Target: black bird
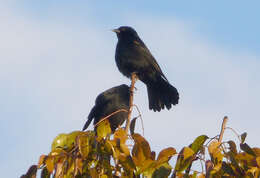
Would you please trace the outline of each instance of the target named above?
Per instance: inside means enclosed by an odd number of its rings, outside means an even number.
[[[130,89],[128,85],[122,84],[122,85],[111,88],[105,91],[98,95],[95,102],[95,106],[92,109],[88,116],[88,119],[83,128],[83,130],[87,129],[93,119],[94,119],[94,125],[95,125],[103,118],[107,116],[120,109],[124,109],[128,111],[129,109],[129,105]],[[121,111],[117,113],[109,118],[110,125],[112,132],[114,132],[118,126],[122,125],[126,119],[128,114],[129,113]]]
[[[140,38],[135,30],[131,27],[125,26],[112,30],[117,34],[118,42],[116,48],[115,58],[117,66],[120,72],[127,77],[130,78],[132,73],[136,73],[137,77],[146,84],[148,93],[149,108],[155,111],[159,111],[165,107],[170,110],[172,104],[173,105],[178,104],[179,96],[177,89],[170,84],[155,59],[152,55],[149,50],[144,43]]]

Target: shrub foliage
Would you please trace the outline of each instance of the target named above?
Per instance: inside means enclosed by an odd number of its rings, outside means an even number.
[[[135,119],[133,119],[130,127],[131,135],[128,135],[125,129],[121,128],[117,129],[114,134],[110,134],[109,122],[106,119],[99,129],[97,133],[93,131],[75,131],[68,134],[60,134],[53,140],[51,152],[47,155],[41,155],[39,159],[38,165],[32,165],[23,177],[36,177],[36,173],[39,172],[42,178],[46,178],[53,177],[57,178],[62,177],[66,178],[95,177],[105,178],[110,177],[127,177],[131,178],[140,177],[156,178],[171,177],[237,177],[259,177],[260,173],[260,148],[252,147],[245,143],[246,133],[238,135],[239,144],[232,140],[225,142],[221,141],[225,127],[218,136],[211,138],[205,135],[198,136],[190,145],[183,147],[178,153],[174,147],[166,148],[160,151],[158,155],[152,150],[147,140],[140,134],[134,132]],[[201,162],[201,166],[200,170],[194,170],[192,166],[195,162]],[[168,162],[173,157],[177,157],[173,166]]]

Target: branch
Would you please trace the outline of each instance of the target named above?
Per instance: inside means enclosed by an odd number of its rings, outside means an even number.
[[[240,136],[234,129],[230,127],[226,127],[226,129],[230,129],[238,138],[238,139],[241,143],[241,139]]]
[[[140,117],[141,121],[142,128],[143,134],[144,137],[144,125],[141,113],[137,105],[132,105],[134,106],[135,106],[135,107],[137,110],[139,114],[140,115],[136,117]]]
[[[98,126],[99,124],[105,120],[110,118],[112,116],[120,112],[129,112],[125,109],[120,109],[116,111],[101,119],[99,122],[94,125],[94,128]]]
[[[222,140],[225,128],[226,128],[226,125],[228,118],[226,115],[223,119],[221,130],[218,141],[221,142],[222,142]]]
[[[137,77],[136,73],[132,73],[131,76],[131,84],[130,91],[129,106],[128,117],[126,123],[126,125],[125,130],[127,134],[130,126],[131,115],[133,106],[134,87],[135,88],[134,86],[136,81],[137,81]]]

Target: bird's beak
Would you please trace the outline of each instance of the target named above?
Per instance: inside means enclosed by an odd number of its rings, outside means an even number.
[[[120,34],[120,30],[116,29],[112,29],[112,31],[118,34],[119,32]]]

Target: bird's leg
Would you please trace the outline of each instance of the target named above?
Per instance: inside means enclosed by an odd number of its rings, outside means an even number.
[[[135,82],[136,82],[138,78],[136,73],[134,71],[131,75],[131,84],[130,91],[129,106],[128,117],[126,123],[126,125],[125,130],[127,134],[130,126],[131,115],[133,106],[133,99],[135,86]]]

